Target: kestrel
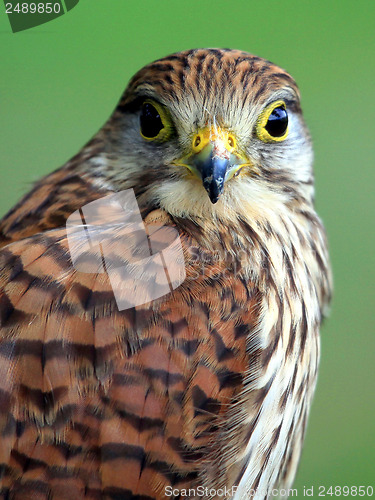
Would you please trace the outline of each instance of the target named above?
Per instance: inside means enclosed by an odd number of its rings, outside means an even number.
[[[42,179],[0,222],[0,498],[4,500],[120,499],[207,498],[262,499],[287,495],[298,465],[317,375],[319,356],[319,328],[331,294],[331,276],[324,228],[314,209],[313,155],[310,137],[303,120],[297,84],[286,71],[259,57],[235,50],[201,49],[176,53],[145,66],[132,79],[107,123],[81,151],[60,169]],[[126,190],[134,191],[145,230],[150,234],[158,227],[174,228],[181,240],[186,278],[171,292],[147,303],[119,310],[107,272],[82,272],[73,266],[66,227],[69,216],[89,203]],[[124,234],[120,222],[108,220],[118,261],[125,264],[132,234]]]

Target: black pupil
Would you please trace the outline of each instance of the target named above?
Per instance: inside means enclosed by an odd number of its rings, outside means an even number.
[[[282,106],[275,108],[270,115],[265,128],[269,134],[273,137],[279,137],[283,136],[287,128],[288,124],[288,117],[286,109]]]
[[[140,116],[140,125],[143,136],[149,138],[153,138],[157,136],[160,131],[164,128],[161,118],[156,108],[152,104],[148,103],[143,103]]]

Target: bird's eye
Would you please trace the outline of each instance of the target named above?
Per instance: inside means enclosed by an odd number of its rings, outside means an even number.
[[[257,136],[264,142],[272,142],[283,141],[288,136],[288,115],[284,101],[276,101],[264,110],[259,117],[256,128]]]
[[[172,126],[171,125],[171,121],[165,109],[160,104],[146,100],[142,105],[140,115],[140,131],[143,138],[150,141],[156,140],[159,141],[163,141],[167,140],[170,134]]]
[[[269,134],[273,137],[280,138],[285,134],[288,124],[288,116],[285,107],[280,106],[272,110],[270,115],[266,124],[265,128]]]

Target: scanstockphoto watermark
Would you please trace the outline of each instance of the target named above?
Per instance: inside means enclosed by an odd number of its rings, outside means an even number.
[[[250,489],[246,491],[246,497],[257,499],[305,497],[311,498],[320,497],[351,497],[373,497],[374,493],[374,486],[340,485],[334,485],[325,486],[321,485],[319,486],[304,486],[299,490],[296,488],[274,488],[266,490],[260,489]],[[195,497],[214,498],[236,498],[238,487],[234,486],[230,488],[225,487],[217,489],[200,486],[195,488],[183,489],[175,488],[171,486],[167,486],[164,491],[166,497],[197,498]]]
[[[181,489],[175,488],[171,486],[166,486],[164,492],[166,497],[196,498],[194,497],[213,498],[217,497],[222,498],[231,498],[235,496],[238,488],[237,486],[218,488],[218,489],[199,486],[195,488]],[[274,488],[266,491],[256,490],[248,490],[247,493],[248,498],[256,497],[263,498],[295,497],[297,497],[298,493],[297,489],[280,489]]]
[[[30,29],[54,20],[62,16],[73,9],[79,2],[79,0],[38,0],[34,1],[30,0],[25,1],[13,0],[5,0],[5,13],[8,17],[10,24],[11,30],[15,33]]]

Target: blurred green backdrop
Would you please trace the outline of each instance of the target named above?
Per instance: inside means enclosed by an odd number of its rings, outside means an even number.
[[[335,295],[331,315],[323,327],[321,370],[301,464],[295,485],[303,497],[303,486],[314,487],[314,498],[318,497],[318,485],[374,485],[375,443],[374,354],[375,350],[374,333],[374,260],[375,100],[373,96],[375,77],[374,54],[375,1],[306,1],[192,0],[182,3],[171,1],[82,0],[71,12],[47,24],[16,34],[12,34],[2,3],[0,7],[0,170],[0,217],[8,210],[36,179],[63,164],[99,129],[112,111],[127,81],[137,69],[154,59],[182,49],[209,46],[239,48],[270,59],[291,72],[301,87],[303,108],[314,139],[316,159],[317,208],[327,227],[335,276]]]

